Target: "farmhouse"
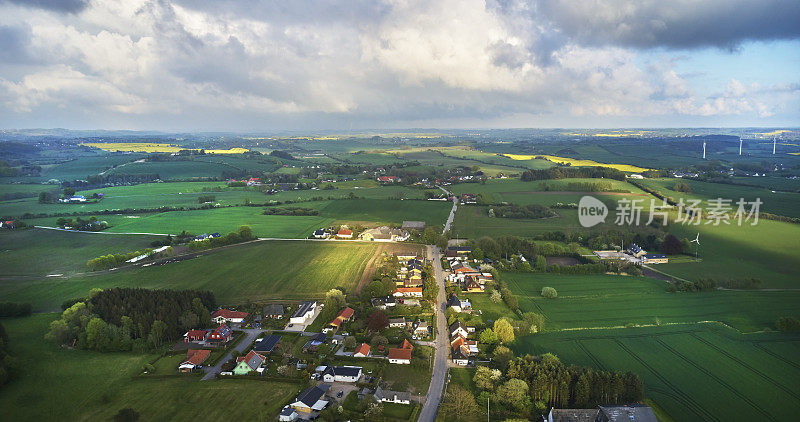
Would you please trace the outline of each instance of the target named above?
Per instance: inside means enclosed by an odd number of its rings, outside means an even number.
[[[647,264],[655,264],[668,263],[668,259],[666,255],[660,254],[646,254],[642,256],[642,263]]]
[[[327,366],[323,373],[322,377],[325,382],[346,382],[350,383],[354,382],[358,382],[362,375],[362,368],[355,366]]]
[[[207,339],[207,342],[214,343],[225,343],[229,342],[232,338],[232,331],[226,324],[221,325],[210,333]]]
[[[353,355],[353,357],[369,357],[371,346],[365,343],[363,343],[357,347]]]
[[[598,406],[598,415],[595,421],[600,422],[657,422],[657,419],[652,409],[648,406],[633,404],[635,405]]]
[[[261,366],[267,358],[253,350],[252,350],[245,356],[241,356],[237,358],[237,364],[232,371],[236,375],[245,375],[252,371],[262,372],[263,368]]]
[[[59,202],[64,203],[82,203],[87,202],[87,200],[84,196],[78,195],[74,196],[72,196],[72,197],[59,199]]]
[[[423,297],[423,287],[399,287],[392,293],[396,297]]]
[[[395,176],[379,176],[376,180],[382,183],[394,183],[402,181],[399,177]]]
[[[218,324],[231,323],[241,323],[248,315],[248,313],[229,310],[227,309],[219,309],[211,314],[211,319]]]
[[[336,236],[337,238],[350,239],[354,236],[352,230],[346,229],[341,229],[337,232]]]
[[[211,350],[191,349],[187,351],[187,358],[179,367],[180,372],[190,372],[197,367],[199,367],[210,356]]]
[[[647,254],[647,251],[643,250],[642,248],[635,244],[631,244],[627,250],[629,254],[637,258],[639,258]]]
[[[301,303],[297,310],[293,313],[290,319],[290,323],[295,324],[303,324],[309,321],[313,317],[317,304],[315,301],[306,301]]]
[[[321,239],[326,239],[329,237],[329,233],[324,229],[320,228],[322,229],[315,230],[313,234],[314,238]]]
[[[278,319],[282,318],[285,312],[283,305],[279,304],[273,304],[269,305],[264,305],[263,310],[264,317],[269,318]]]
[[[184,342],[202,342],[206,340],[209,335],[209,332],[205,330],[188,330],[184,335]]]
[[[413,346],[408,340],[404,340],[399,346],[398,348],[389,348],[388,353],[388,358],[390,363],[399,364],[410,364],[413,350]]]
[[[260,353],[271,353],[280,342],[281,340],[281,336],[273,334],[261,339],[256,340],[253,350]]]
[[[311,419],[316,417],[319,411],[323,410],[327,406],[329,402],[323,399],[330,386],[326,384],[321,384],[317,386],[312,386],[300,393],[293,403],[290,404],[291,409],[295,411],[304,419]]]
[[[382,241],[386,242],[393,241],[407,241],[411,235],[405,230],[389,228],[388,226],[381,226],[379,227],[366,230],[359,235],[359,240],[370,241]]]

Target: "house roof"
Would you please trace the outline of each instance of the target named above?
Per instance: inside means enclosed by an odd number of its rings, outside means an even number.
[[[413,346],[414,347],[406,338],[399,346],[399,348],[404,349],[408,349],[413,350]]]
[[[300,317],[307,313],[308,312],[315,306],[316,302],[312,301],[305,301],[300,304],[300,305],[297,310],[293,313],[292,317]]]
[[[206,330],[189,330],[185,335],[185,337],[196,337],[200,336],[204,337],[208,334]]]
[[[663,259],[667,258],[666,255],[662,254],[646,254],[645,253],[644,258],[649,259]]]
[[[313,232],[314,235],[323,235],[325,234],[325,230],[323,229],[319,229]]]
[[[271,304],[269,305],[265,305],[263,309],[264,314],[267,315],[280,315],[284,314],[285,311],[283,305],[279,304]]]
[[[424,289],[421,287],[397,287],[395,291],[397,293],[413,293],[417,292],[421,293]]]
[[[210,356],[211,350],[196,349],[192,349],[187,351],[187,360],[182,363],[187,364],[200,365]]]
[[[270,335],[257,342],[256,343],[253,350],[260,352],[270,353],[281,340],[281,336],[277,335]]]
[[[363,343],[355,350],[354,354],[362,354],[366,356],[369,353],[370,349],[370,345],[366,344],[367,343]]]
[[[405,324],[406,322],[405,318],[393,318],[389,319],[389,325],[399,323]]]
[[[347,307],[341,310],[340,310],[336,317],[328,324],[338,328],[342,322],[352,317],[355,311],[351,308]]]
[[[216,318],[221,316],[226,319],[235,319],[242,318],[242,319],[247,317],[248,313],[229,310],[227,309],[220,309],[211,314],[211,319]]]
[[[226,324],[222,324],[216,329],[212,332],[212,335],[217,335],[222,337],[226,337],[232,335],[232,331]]]
[[[324,395],[327,389],[320,388],[325,384],[321,384],[323,385],[309,387],[298,395],[297,401],[302,403],[308,407],[313,407]]]
[[[359,377],[362,372],[362,368],[354,366],[328,366],[322,374],[330,374],[336,376]]]
[[[468,332],[467,327],[460,321],[455,321],[450,325],[449,330],[451,334],[460,328],[464,330],[466,332]]]
[[[599,411],[598,409],[551,409],[551,410],[548,416],[554,422],[595,422],[595,419]]]
[[[373,394],[376,400],[380,401],[385,398],[394,400],[395,396],[398,400],[409,401],[410,399],[410,394],[407,392],[400,392],[388,390],[383,390],[379,385]]]
[[[389,348],[388,351],[388,358],[393,359],[410,360],[412,355],[412,349],[394,348]]]
[[[337,234],[340,235],[352,235],[352,230],[346,229],[340,229]]]
[[[657,419],[653,411],[650,407],[642,405],[623,405],[619,406],[599,406],[599,416],[597,420],[605,422],[657,422]]]
[[[237,358],[237,362],[244,361],[248,367],[254,370],[258,369],[261,365],[266,359],[266,357],[258,353],[254,350],[251,350],[246,356]]]

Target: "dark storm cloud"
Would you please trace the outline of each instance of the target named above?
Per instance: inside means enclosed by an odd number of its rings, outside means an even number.
[[[531,9],[535,19],[546,20],[573,41],[583,45],[612,45],[639,48],[653,48],[662,47],[676,49],[711,47],[734,49],[743,41],[757,40],[761,41],[795,39],[800,38],[800,0],[715,0],[703,1],[681,0],[672,1],[654,0],[631,1],[619,0],[602,0],[581,2],[541,0],[534,3]]]
[[[0,3],[6,2],[24,6],[49,10],[64,13],[76,13],[85,9],[88,5],[88,0],[0,0]]]
[[[0,25],[0,63],[23,63],[30,60],[29,54],[27,50],[27,46],[30,40],[30,27],[8,26]]]

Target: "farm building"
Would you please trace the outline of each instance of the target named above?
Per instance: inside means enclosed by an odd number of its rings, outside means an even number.
[[[402,225],[402,229],[407,230],[417,230],[422,231],[426,227],[426,223],[423,221],[403,221]]]
[[[314,230],[313,236],[318,239],[326,239],[329,237],[329,233],[324,229],[319,229],[315,231]]]
[[[655,264],[668,263],[668,259],[666,255],[660,254],[646,254],[641,257],[642,263],[647,264]]]
[[[376,180],[382,183],[396,183],[401,181],[400,177],[394,176],[379,176]]]
[[[376,228],[368,229],[363,232],[359,235],[359,240],[380,242],[401,241],[407,241],[411,235],[405,230],[389,228],[388,226],[381,226]]]
[[[352,230],[346,229],[341,229],[337,232],[336,236],[337,238],[350,239],[354,236]]]
[[[627,250],[629,254],[637,258],[639,258],[642,256],[647,254],[647,251],[635,244],[631,244],[628,248]]]

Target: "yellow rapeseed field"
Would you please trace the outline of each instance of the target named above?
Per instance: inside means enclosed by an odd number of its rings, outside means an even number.
[[[169,144],[155,143],[82,143],[81,145],[98,148],[105,151],[116,152],[120,151],[125,152],[167,153],[173,153],[189,149],[184,147]],[[242,148],[232,148],[230,149],[209,149],[205,150],[206,153],[219,154],[239,154],[248,152],[248,149]],[[191,149],[196,151],[198,149]]]
[[[539,157],[555,163],[564,164],[568,164],[571,166],[580,166],[603,167],[612,168],[626,172],[632,172],[636,173],[651,170],[649,169],[631,165],[619,164],[612,164],[600,163],[590,160],[583,160],[547,155],[530,155],[508,154],[503,154],[503,155],[515,160],[530,160]]]

